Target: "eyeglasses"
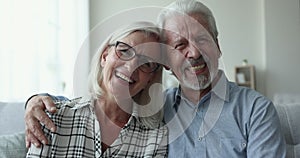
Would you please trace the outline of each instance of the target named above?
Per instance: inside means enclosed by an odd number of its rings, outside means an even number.
[[[135,49],[129,45],[123,42],[118,41],[114,44],[110,44],[109,46],[114,46],[116,55],[122,60],[124,61],[128,61],[134,58],[135,56],[138,57],[138,63],[139,67],[138,68],[142,71],[146,73],[150,73],[156,71],[159,67],[161,65],[155,62],[149,57],[143,55],[137,54]]]

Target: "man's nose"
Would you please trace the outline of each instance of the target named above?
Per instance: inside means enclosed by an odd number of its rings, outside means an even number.
[[[187,48],[185,50],[184,54],[185,58],[192,58],[197,59],[202,55],[200,49],[199,49],[195,46],[191,44],[189,44]]]

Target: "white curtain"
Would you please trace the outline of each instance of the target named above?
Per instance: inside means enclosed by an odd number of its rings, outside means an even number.
[[[88,0],[0,0],[0,91],[0,101],[9,101],[13,100],[23,101],[32,94],[46,92],[70,96],[72,94],[74,65],[78,51],[87,34],[89,29],[88,10]]]

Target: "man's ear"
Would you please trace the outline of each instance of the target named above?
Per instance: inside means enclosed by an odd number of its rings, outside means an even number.
[[[101,56],[101,62],[100,62],[102,67],[104,67],[104,66],[106,62],[109,51],[109,47],[106,47],[103,52]]]

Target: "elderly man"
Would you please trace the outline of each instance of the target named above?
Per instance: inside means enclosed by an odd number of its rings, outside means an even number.
[[[212,13],[206,6],[199,2],[191,0],[192,1],[177,1],[171,4],[159,15],[158,24],[163,30],[164,43],[168,46],[167,50],[168,64],[181,84],[178,88],[168,89],[166,93],[165,120],[169,126],[169,157],[255,157],[285,157],[285,143],[280,128],[279,118],[272,102],[254,90],[238,86],[234,83],[228,81],[224,73],[218,69],[218,63],[221,53],[218,42],[218,33],[214,17]]]

